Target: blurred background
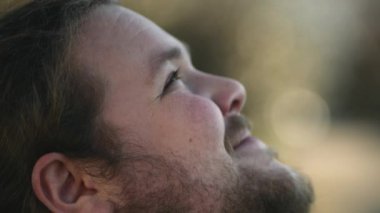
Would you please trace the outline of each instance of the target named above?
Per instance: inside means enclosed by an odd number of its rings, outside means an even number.
[[[248,93],[248,101],[243,112],[254,122],[254,133],[280,152],[280,158],[309,176],[315,186],[316,200],[311,213],[380,213],[380,41],[380,0],[296,0],[288,1],[264,0],[121,0],[123,4],[155,21],[166,30],[185,42],[190,46],[195,66],[203,71],[232,77],[244,83]],[[19,1],[1,0],[0,5],[1,10],[6,10]]]

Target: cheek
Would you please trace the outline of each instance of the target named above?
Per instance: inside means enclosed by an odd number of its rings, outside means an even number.
[[[213,135],[218,137],[217,139],[224,139],[219,137],[224,135],[224,124],[223,117],[220,111],[216,105],[211,101],[201,97],[191,98],[188,103],[184,104],[185,112],[187,116],[191,122],[195,132],[202,132],[205,134]]]
[[[160,122],[157,132],[158,138],[166,138],[162,142],[165,147],[169,146],[172,151],[181,152],[185,149],[189,154],[191,150],[196,152],[209,151],[217,152],[224,149],[223,141],[224,139],[224,122],[222,114],[216,105],[209,100],[202,97],[187,93],[178,92],[173,94],[165,100],[161,110],[157,111],[155,120]]]

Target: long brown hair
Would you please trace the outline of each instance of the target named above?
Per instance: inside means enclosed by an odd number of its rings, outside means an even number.
[[[92,9],[98,5],[112,3],[107,0],[37,0],[26,4],[4,15],[0,20],[0,211],[9,212],[47,212],[46,208],[36,199],[31,186],[31,174],[35,163],[44,153],[55,152],[62,153],[72,158],[92,162],[96,161],[106,163],[103,168],[112,168],[118,163],[117,149],[112,149],[111,140],[111,134],[98,118],[102,100],[102,90],[101,81],[83,71],[70,60],[70,46],[77,30],[81,19]],[[103,174],[111,174],[107,169]]]

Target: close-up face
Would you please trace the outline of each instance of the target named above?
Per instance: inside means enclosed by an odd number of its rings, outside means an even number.
[[[99,77],[104,81],[105,93],[100,117],[117,132],[119,146],[125,156],[125,163],[114,183],[120,190],[121,196],[110,198],[122,208],[139,208],[145,203],[145,209],[156,210],[160,208],[200,211],[225,211],[241,208],[241,213],[253,207],[259,212],[271,212],[266,205],[272,205],[273,213],[280,208],[270,204],[278,199],[278,204],[283,206],[285,212],[289,211],[294,202],[300,203],[299,212],[306,211],[311,195],[308,183],[297,173],[277,160],[274,153],[263,143],[251,135],[248,123],[241,113],[246,98],[245,89],[240,83],[234,80],[209,74],[196,69],[192,64],[187,47],[181,42],[144,17],[120,6],[101,6],[94,10],[83,21],[81,29],[75,42],[74,59],[86,70]],[[259,201],[261,196],[267,196],[263,201]],[[157,203],[152,206],[147,203]]]
[[[380,161],[380,135],[377,130],[380,125],[379,100],[377,96],[380,81],[377,45],[380,35],[373,18],[380,7],[370,1],[294,1],[288,2],[274,1],[184,0],[173,1],[75,0],[6,0],[0,4],[0,212],[41,213],[53,212],[62,213],[133,213],[137,212],[192,213],[256,213],[379,212],[380,169],[375,162]]]

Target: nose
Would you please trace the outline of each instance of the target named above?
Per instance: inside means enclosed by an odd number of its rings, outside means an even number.
[[[242,109],[245,103],[246,99],[246,91],[243,85],[239,82],[230,78],[223,77],[205,73],[201,72],[197,72],[195,79],[195,81],[192,85],[192,90],[196,93],[203,96],[211,99],[219,108],[224,116],[234,113],[239,113]]]

